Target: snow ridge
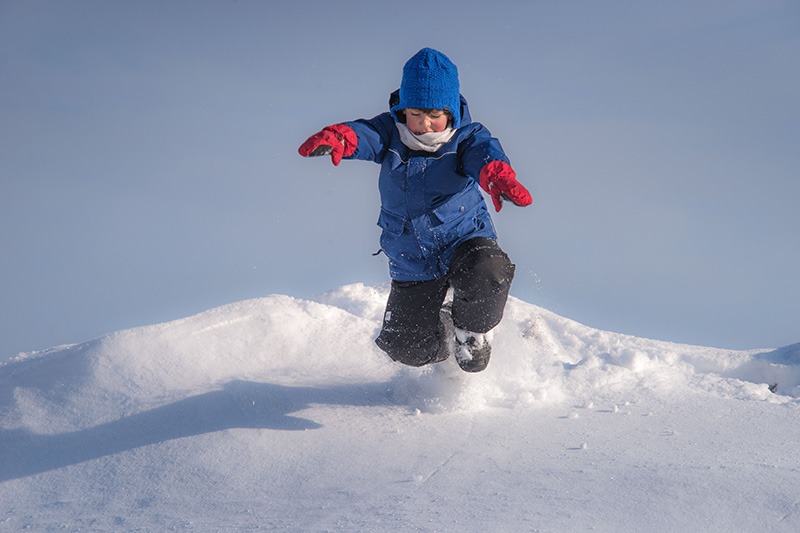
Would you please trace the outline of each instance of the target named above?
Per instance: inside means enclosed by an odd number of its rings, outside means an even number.
[[[4,427],[42,427],[45,413],[75,411],[72,422],[61,421],[57,431],[102,420],[191,393],[218,389],[235,380],[273,383],[278,385],[383,382],[391,400],[421,410],[464,410],[570,401],[581,402],[637,390],[666,394],[685,391],[777,403],[793,402],[800,394],[800,343],[778,349],[739,351],[693,346],[640,338],[590,328],[518,299],[510,298],[503,323],[495,330],[494,355],[488,371],[472,376],[466,375],[451,361],[421,369],[408,368],[391,362],[374,344],[388,287],[345,286],[308,301],[277,295],[230,304],[172,322],[116,332],[89,342],[23,355],[0,367],[3,396],[0,405]],[[774,394],[768,388],[777,383]]]

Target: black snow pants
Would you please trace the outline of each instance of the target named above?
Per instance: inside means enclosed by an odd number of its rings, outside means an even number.
[[[418,282],[406,282],[392,281],[381,332],[374,342],[394,360],[412,366],[422,366],[442,359],[452,339],[445,338],[444,325],[440,318],[440,310],[449,288],[453,288],[452,319],[456,327],[476,333],[486,333],[501,321],[515,267],[494,239],[479,237],[464,242],[455,252],[447,275],[440,279]]]

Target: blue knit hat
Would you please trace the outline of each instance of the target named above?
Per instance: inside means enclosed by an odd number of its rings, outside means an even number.
[[[460,125],[461,120],[460,109],[460,94],[457,67],[447,56],[431,48],[424,48],[406,62],[403,71],[402,82],[399,93],[399,103],[390,109],[395,115],[398,110],[410,108],[445,110],[453,116],[453,127],[457,129]]]

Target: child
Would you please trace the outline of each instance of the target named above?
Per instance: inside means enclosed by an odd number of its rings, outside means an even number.
[[[424,47],[404,65],[401,87],[389,97],[390,111],[377,116],[328,126],[304,142],[298,150],[303,157],[329,155],[337,167],[343,158],[369,160],[381,165],[379,184],[382,205],[378,224],[382,229],[381,246],[388,258],[392,281],[382,329],[375,343],[394,360],[415,367],[446,360],[453,351],[460,367],[469,373],[485,370],[491,354],[490,331],[500,322],[515,268],[497,243],[495,230],[478,184],[492,199],[496,211],[500,211],[504,199],[522,207],[533,203],[529,191],[519,183],[499,142],[481,124],[471,121],[466,101],[460,94],[457,68],[443,53]],[[453,288],[452,306],[443,305],[448,288]]]

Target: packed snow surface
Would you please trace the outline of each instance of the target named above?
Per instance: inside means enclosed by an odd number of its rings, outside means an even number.
[[[800,344],[777,349],[738,351],[675,344],[592,329],[512,297],[494,336],[492,360],[486,372],[464,374],[452,360],[419,370],[393,363],[374,345],[388,288],[349,285],[309,301],[275,295],[228,305],[177,321],[117,332],[93,341],[22,355],[0,367],[0,530],[169,530],[224,531],[249,529],[315,531],[800,531]]]

